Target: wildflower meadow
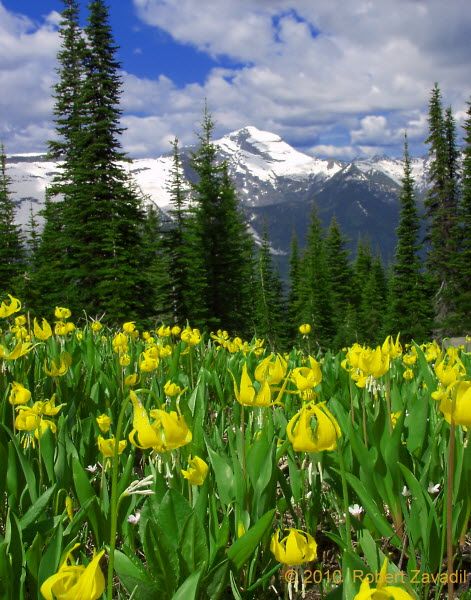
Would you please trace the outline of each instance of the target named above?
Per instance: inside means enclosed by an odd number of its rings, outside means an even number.
[[[444,349],[436,342],[402,345],[400,336],[388,337],[377,348],[355,344],[336,353],[319,353],[311,342],[311,325],[301,323],[297,343],[288,353],[278,353],[261,339],[243,340],[220,330],[207,335],[187,325],[164,325],[145,330],[128,321],[116,330],[56,306],[54,322],[31,317],[11,295],[0,302],[0,595],[2,599],[90,600],[119,598],[175,600],[314,598],[356,600],[470,598],[471,445],[471,356],[468,346]]]

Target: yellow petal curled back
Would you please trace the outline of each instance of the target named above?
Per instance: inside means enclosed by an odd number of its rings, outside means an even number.
[[[342,435],[338,424],[335,418],[323,404],[316,405],[311,402],[303,407],[289,422],[286,429],[287,435],[295,451],[316,452],[335,449],[337,445],[337,439]],[[313,429],[312,418],[316,418],[315,429]]]

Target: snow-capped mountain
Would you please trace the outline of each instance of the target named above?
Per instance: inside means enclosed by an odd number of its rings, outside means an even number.
[[[345,162],[312,157],[293,148],[277,135],[248,126],[225,136],[215,142],[219,149],[220,159],[226,161],[254,236],[258,239],[265,223],[268,227],[275,255],[287,255],[291,236],[295,232],[303,245],[313,200],[316,204],[321,221],[327,226],[334,214],[353,247],[360,235],[368,236],[374,249],[378,248],[386,259],[392,257],[399,211],[398,196],[403,170],[403,161],[382,156]],[[31,208],[36,213],[43,205],[46,188],[58,170],[58,164],[47,160],[43,154],[11,155],[6,162],[11,184],[10,188],[17,207],[17,219],[22,225],[27,223]],[[172,158],[169,154],[155,158],[136,159],[131,163],[124,165],[148,201],[152,202],[165,212],[171,202],[168,188]],[[413,158],[411,164],[419,199],[425,190],[427,166],[425,158]],[[181,148],[185,176],[190,181],[195,178],[190,165],[191,148]]]

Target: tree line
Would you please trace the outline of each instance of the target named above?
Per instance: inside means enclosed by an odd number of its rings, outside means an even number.
[[[15,222],[4,148],[0,153],[0,292],[18,294],[35,314],[49,316],[57,305],[67,305],[77,316],[84,315],[114,323],[135,319],[148,327],[160,321],[186,323],[211,331],[226,329],[233,335],[264,337],[272,345],[280,348],[297,341],[299,323],[311,324],[311,340],[320,348],[338,348],[356,341],[374,343],[390,333],[401,332],[403,339],[420,341],[433,334],[441,336],[471,332],[471,103],[466,119],[462,162],[451,108],[443,109],[439,85],[432,90],[429,109],[429,190],[425,201],[427,230],[426,240],[419,239],[420,224],[406,138],[396,252],[393,264],[385,268],[379,256],[374,255],[366,239],[359,240],[355,261],[350,259],[344,237],[335,218],[324,233],[314,203],[305,246],[302,250],[294,236],[291,245],[289,286],[286,292],[274,262],[266,229],[259,248],[248,231],[226,163],[219,161],[213,139],[214,121],[205,106],[196,150],[190,156],[195,179],[190,186],[184,179],[178,140],[174,139],[171,177],[168,183],[171,200],[168,223],[151,203],[146,203],[121,164],[127,160],[118,138],[122,132],[119,103],[122,85],[108,10],[103,0],[94,0],[88,4],[88,21],[84,29],[80,28],[78,0],[64,0],[58,58],[58,81],[54,88],[55,139],[49,142],[49,156],[59,163],[59,171],[46,193],[41,232],[32,211],[26,240]]]

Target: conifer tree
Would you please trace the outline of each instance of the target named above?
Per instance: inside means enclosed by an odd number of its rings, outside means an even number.
[[[427,333],[424,310],[427,299],[423,293],[423,283],[420,268],[419,249],[420,251],[419,234],[420,225],[417,211],[408,145],[406,136],[404,147],[404,172],[400,197],[401,204],[399,225],[397,231],[397,242],[391,282],[388,306],[388,329],[390,333],[401,333],[401,339],[408,342],[412,339],[419,341],[423,339]]]
[[[199,147],[192,157],[192,166],[197,176],[197,181],[193,185],[194,215],[189,222],[189,233],[188,248],[192,250],[191,279],[187,287],[186,305],[192,307],[192,319],[214,330],[221,327],[234,331],[245,330],[247,317],[249,269],[247,260],[248,240],[245,222],[239,210],[235,190],[227,171],[227,165],[218,163],[216,153],[218,148],[212,143],[213,121],[206,107],[205,109]]]
[[[262,236],[262,244],[260,248],[256,265],[255,290],[255,330],[257,337],[263,338],[268,342],[272,349],[280,349],[286,341],[286,329],[283,316],[284,312],[283,292],[281,280],[278,273],[274,267],[270,251],[270,247],[267,229],[265,225]]]
[[[434,300],[436,324],[441,333],[449,333],[455,320],[457,275],[456,257],[458,236],[457,217],[457,191],[456,174],[457,154],[455,142],[454,124],[450,109],[444,117],[442,106],[441,93],[436,83],[429,104],[429,135],[427,139],[430,149],[429,183],[430,187],[425,202],[428,224],[427,239],[429,246],[427,261],[428,271],[435,289]]]
[[[3,143],[0,147],[0,293],[18,293],[21,284],[20,279],[20,275],[24,272],[25,262],[25,256],[21,233],[19,226],[15,224],[14,215],[14,205],[9,192],[10,179],[8,176],[6,168],[6,157]]]
[[[345,239],[342,234],[337,220],[333,216],[326,236],[325,245],[332,299],[332,309],[335,334],[333,345],[337,348],[353,343],[355,339],[354,299],[352,293],[353,275]]]
[[[379,254],[372,259],[371,266],[363,285],[359,310],[362,320],[358,323],[357,330],[359,340],[371,344],[378,344],[383,340],[386,334],[386,313],[387,281],[386,276],[380,255]]]
[[[288,317],[289,329],[288,334],[289,342],[293,345],[298,335],[298,329],[301,322],[301,299],[300,295],[301,291],[301,270],[298,240],[295,232],[293,231],[291,242],[291,246],[289,264],[289,285],[290,283],[288,298]]]
[[[459,258],[458,271],[459,281],[457,298],[456,302],[457,310],[461,324],[461,332],[471,335],[471,224],[471,100],[468,104],[467,116],[464,125],[464,138],[462,178],[462,190],[461,201],[459,207]]]
[[[311,324],[312,329],[312,336],[316,341],[319,347],[325,349],[330,347],[335,331],[333,316],[331,288],[322,229],[315,204],[313,204],[310,224],[307,237],[307,244],[302,260],[302,267],[303,277],[301,285],[302,322]]]
[[[120,66],[116,59],[116,48],[109,23],[108,9],[102,0],[94,0],[89,5],[88,23],[85,29],[87,44],[84,54],[84,74],[77,105],[81,125],[71,132],[70,167],[63,213],[64,233],[67,255],[64,279],[67,288],[69,305],[75,310],[83,309],[92,314],[103,310],[109,320],[116,321],[149,314],[152,296],[146,279],[145,250],[143,239],[144,212],[139,198],[118,161],[125,159],[118,137],[121,133],[119,99],[121,91]]]
[[[353,284],[352,289],[355,311],[355,336],[358,341],[364,341],[366,338],[364,334],[364,325],[368,318],[368,313],[366,303],[363,299],[365,292],[365,288],[369,278],[373,261],[370,243],[367,239],[358,238],[356,256],[353,265]]]
[[[185,206],[185,193],[180,154],[177,137],[172,143],[173,153],[171,176],[168,188],[172,207],[168,212],[173,222],[164,235],[164,246],[167,256],[169,275],[169,295],[173,322],[178,323],[184,323],[191,318],[190,306],[186,306],[185,301],[187,287],[189,283],[189,274],[191,259],[188,255],[188,247],[186,237],[187,223],[189,216]]]
[[[148,317],[153,317],[160,322],[165,322],[172,318],[173,314],[170,293],[171,288],[170,280],[169,257],[165,245],[165,239],[162,233],[161,220],[157,208],[150,200],[146,209],[146,215],[143,232],[143,240],[146,253],[146,279],[150,286],[150,293],[149,304],[151,307]]]

